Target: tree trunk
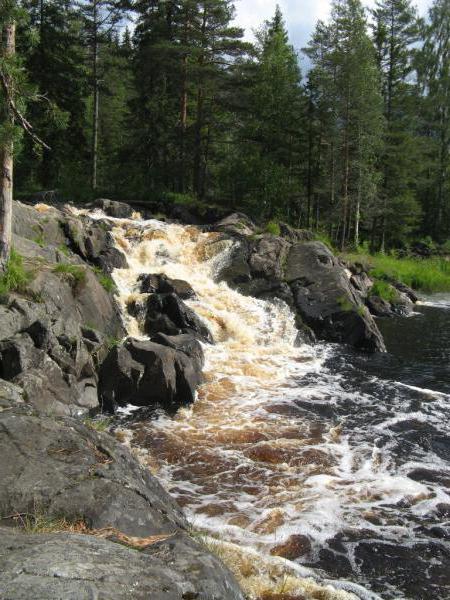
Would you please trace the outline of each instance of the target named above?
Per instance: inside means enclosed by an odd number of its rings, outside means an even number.
[[[0,270],[4,271],[10,256],[11,246],[12,214],[13,184],[13,142],[11,139],[5,141],[0,150],[1,171],[0,212]],[[3,57],[7,60],[15,55],[15,36],[16,26],[14,21],[3,27],[2,35],[3,41]],[[8,104],[6,110],[7,114],[6,118],[13,124],[14,119]],[[7,81],[8,87],[6,93],[8,96],[12,91],[12,86],[10,81]]]

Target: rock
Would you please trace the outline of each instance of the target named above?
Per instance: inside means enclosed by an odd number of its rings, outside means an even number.
[[[372,295],[366,299],[366,304],[369,309],[370,313],[378,317],[393,317],[393,312],[390,303],[378,296]]]
[[[280,556],[289,560],[294,560],[309,553],[311,550],[311,544],[310,540],[306,535],[296,534],[290,536],[285,542],[275,545],[270,551],[270,555]]]
[[[243,213],[232,213],[213,225],[213,230],[240,236],[248,236],[253,234],[256,230],[255,224]]]
[[[127,268],[128,264],[125,255],[116,246],[113,238],[109,230],[111,225],[106,221],[93,220],[87,217],[81,218],[75,218],[70,216],[65,219],[64,228],[73,251],[84,260],[97,266],[107,273],[111,273],[114,268]]]
[[[163,274],[149,274],[147,275],[143,274],[138,277],[138,282],[140,282],[140,293],[173,293],[180,297],[183,300],[195,298],[195,293],[191,285],[187,282],[182,280],[169,278]]]
[[[7,381],[0,379],[0,411],[24,404],[25,402],[23,391],[20,387]]]
[[[383,339],[375,323],[369,313],[361,304],[352,288],[346,271],[325,245],[320,242],[309,242],[292,245],[288,254],[285,267],[285,279],[291,286],[294,296],[295,307],[302,319],[320,338],[334,342],[347,343],[357,348],[372,351],[385,351]]]
[[[266,234],[255,241],[250,253],[249,264],[252,276],[255,278],[261,278],[283,280],[283,268],[290,245],[286,240],[272,235]]]
[[[169,335],[177,335],[181,333],[194,333],[201,339],[209,343],[213,343],[212,335],[207,326],[175,293],[169,294],[154,294],[149,297],[146,304],[146,312],[144,324],[144,332],[151,336],[159,333],[163,333]]]
[[[12,228],[13,234],[19,237],[34,241],[38,240],[39,244],[46,246],[50,245],[57,246],[65,243],[65,237],[62,225],[62,215],[60,211],[53,207],[49,206],[43,206],[39,209],[34,206],[27,205],[14,200],[12,215],[13,214]]]
[[[195,392],[202,379],[198,358],[193,358],[183,351],[149,341],[129,338],[121,346],[113,348],[101,366],[99,374],[99,392],[103,408],[109,411],[113,411],[116,404],[124,405],[131,404],[138,406],[161,406],[170,411],[174,411],[179,407],[193,402],[195,398]]]
[[[284,238],[293,243],[298,242],[314,241],[314,234],[312,231],[301,229],[296,229],[285,223],[281,222],[279,223],[280,231],[280,236]]]
[[[199,371],[204,367],[204,354],[201,345],[195,335],[191,334],[182,334],[175,336],[170,336],[160,333],[153,337],[151,341],[174,349],[182,352],[195,361],[195,363]]]
[[[69,417],[53,418],[35,414],[31,409],[16,409],[0,412],[0,451],[2,458],[0,462],[0,514],[4,516],[18,513],[43,514],[73,521],[83,520],[89,528],[113,527],[128,535],[141,536],[170,533],[187,524],[178,507],[146,469],[140,467],[128,450],[107,433],[100,433]]]
[[[151,545],[139,552],[134,549],[109,540],[87,535],[63,533],[47,534],[17,534],[6,528],[1,528],[3,552],[0,557],[0,596],[6,600],[28,600],[33,597],[49,600],[90,600],[94,598],[104,598],[110,600],[230,600],[244,600],[243,595],[231,573],[214,556],[184,535],[179,534]]]
[[[0,342],[0,377],[8,381],[10,381],[23,372],[34,368],[42,364],[44,353],[36,348],[32,339],[27,333],[18,333],[12,337]]]
[[[363,271],[359,272],[361,273],[353,274],[350,278],[350,282],[353,287],[360,293],[362,298],[367,297],[373,284],[373,283],[369,276]]]
[[[133,208],[128,204],[107,199],[98,199],[94,202],[98,207],[102,209],[105,214],[111,217],[116,218],[130,218],[133,213]]]

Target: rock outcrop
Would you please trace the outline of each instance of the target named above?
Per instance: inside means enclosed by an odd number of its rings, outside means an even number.
[[[90,600],[94,598],[116,600],[243,600],[243,595],[232,575],[220,561],[186,536],[178,534],[165,540],[158,541],[140,550],[91,535],[59,533],[51,534],[16,534],[5,528],[0,528],[3,549],[0,559],[0,597],[10,600],[28,600],[35,598],[50,600]]]
[[[286,302],[297,314],[297,325],[304,340],[310,340],[314,335],[323,340],[349,344],[359,349],[370,351],[385,351],[382,337],[362,298],[355,289],[350,280],[349,272],[323,243],[309,240],[310,236],[284,227],[288,238],[267,234],[246,236],[241,234],[237,235],[227,227],[225,235],[231,234],[236,243],[229,262],[217,276],[245,294],[268,300],[278,298]],[[220,232],[224,230],[223,223],[216,225]]]
[[[126,405],[162,407],[173,413],[178,407],[194,402],[195,392],[202,380],[201,369],[203,362],[203,354],[200,346],[194,337],[189,335],[172,337],[160,335],[155,337],[164,343],[129,338],[122,344],[113,348],[100,367],[99,376],[99,393],[103,409],[113,413],[117,405],[122,406]]]
[[[2,457],[0,464],[0,503],[2,550],[0,557],[0,597],[10,600],[75,598],[79,600],[96,597],[117,600],[132,598],[171,600],[193,598],[208,600],[243,600],[243,596],[234,578],[218,559],[190,538],[186,532],[186,522],[180,510],[147,469],[140,466],[125,447],[108,434],[98,432],[75,419],[65,417],[53,418],[37,414],[30,406],[24,405],[16,389],[9,386],[0,385],[0,400],[9,395],[9,406],[0,405],[0,450]],[[64,532],[64,529],[84,532],[84,534]],[[52,529],[52,523],[56,533],[44,533]]]

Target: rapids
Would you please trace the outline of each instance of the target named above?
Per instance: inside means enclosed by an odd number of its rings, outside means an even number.
[[[324,581],[332,579],[336,588],[352,590],[361,598],[372,597],[371,590],[383,598],[443,599],[450,597],[449,553],[450,483],[450,434],[448,426],[449,388],[437,392],[430,380],[426,387],[406,377],[384,356],[365,358],[332,344],[296,345],[295,319],[286,305],[247,298],[214,279],[218,270],[226,261],[232,246],[215,233],[205,233],[195,228],[157,221],[113,220],[116,245],[126,253],[130,268],[115,270],[113,275],[129,335],[142,336],[138,322],[127,314],[126,305],[138,297],[137,280],[140,273],[160,273],[190,282],[198,298],[187,302],[210,327],[217,344],[205,346],[205,381],[193,406],[170,417],[163,414],[144,415],[142,410],[125,410],[122,424],[133,444],[141,449],[150,468],[185,510],[194,530],[205,531],[221,540],[247,547],[263,558],[293,535],[302,536],[303,546],[294,562]],[[91,216],[105,218],[100,212]]]

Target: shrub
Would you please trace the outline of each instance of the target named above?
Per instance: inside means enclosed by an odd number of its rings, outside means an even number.
[[[372,296],[377,296],[390,303],[395,302],[399,299],[399,295],[396,289],[391,285],[385,281],[381,280],[376,280],[370,290],[369,295]]]
[[[265,231],[265,232],[273,235],[278,236],[280,235],[280,228],[279,224],[275,221],[270,221],[266,224]]]
[[[11,292],[18,292],[22,293],[26,291],[28,285],[32,278],[32,274],[23,267],[23,257],[13,249],[11,252],[10,257],[7,263],[5,271],[0,277],[0,296],[4,296]]]

